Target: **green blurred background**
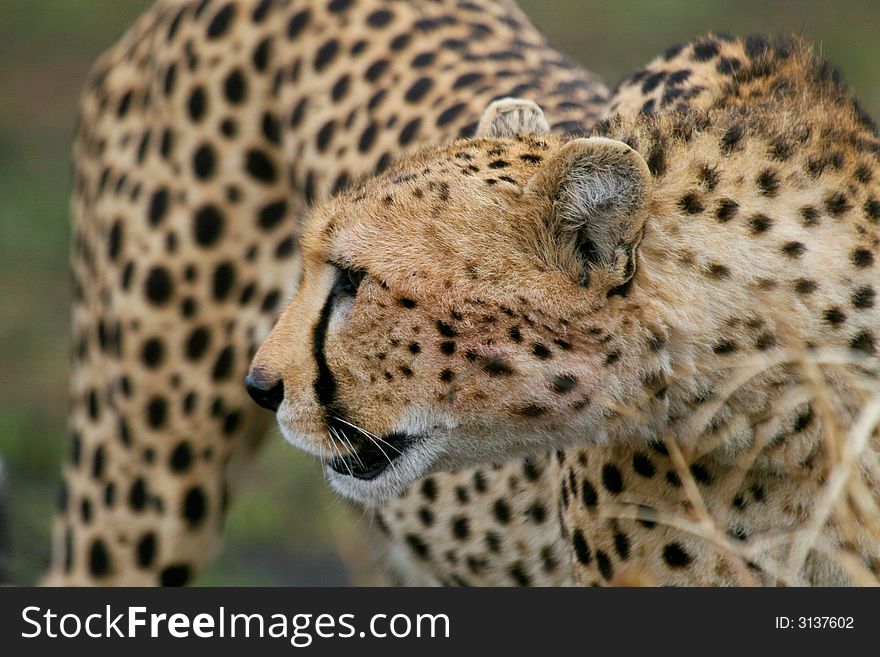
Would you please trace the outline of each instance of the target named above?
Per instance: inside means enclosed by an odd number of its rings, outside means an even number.
[[[57,489],[64,433],[68,355],[69,286],[67,277],[69,152],[77,93],[92,60],[115,40],[150,2],[146,0],[0,0],[0,450],[9,471],[8,507],[11,517],[11,571],[16,583],[33,583],[47,562],[49,520]],[[820,51],[838,64],[869,112],[880,119],[880,88],[873,75],[880,59],[880,1],[803,2],[628,0],[520,0],[526,11],[558,47],[613,83],[673,44],[712,30],[728,30],[734,34],[796,32],[811,36]],[[372,581],[361,530],[366,523],[361,514],[327,492],[314,461],[285,446],[275,435],[256,467],[248,475],[229,519],[225,552],[200,580],[200,584],[284,584],[288,585],[362,583]]]

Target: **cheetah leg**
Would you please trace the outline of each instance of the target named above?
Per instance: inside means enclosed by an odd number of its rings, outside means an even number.
[[[171,18],[160,6],[148,12],[96,66],[83,96],[75,153],[73,213],[74,361],[72,366],[69,450],[53,533],[52,559],[45,584],[168,585],[190,583],[219,547],[233,469],[251,458],[271,417],[248,398],[242,383],[255,348],[267,334],[277,312],[297,284],[300,267],[295,235],[296,201],[287,197],[274,115],[268,113],[271,79],[255,78],[249,82],[249,103],[227,114],[220,96],[230,72],[244,65],[257,44],[215,45],[217,53],[186,52],[184,39],[165,44]],[[194,70],[183,65],[189,57],[224,57],[222,65]],[[221,141],[217,125],[236,140]]]

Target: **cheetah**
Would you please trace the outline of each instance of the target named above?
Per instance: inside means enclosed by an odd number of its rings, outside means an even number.
[[[506,568],[507,583],[546,584],[545,572],[583,586],[633,582],[666,585],[842,585],[874,581],[880,561],[877,503],[878,431],[875,266],[880,215],[876,177],[880,143],[875,129],[834,71],[797,38],[767,41],[715,35],[668,54],[618,88],[603,119],[584,137],[551,135],[543,110],[531,100],[505,98],[492,102],[472,138],[410,152],[385,172],[312,208],[302,240],[303,270],[300,288],[253,359],[247,382],[254,399],[273,411],[286,440],[323,460],[329,483],[342,495],[375,506],[403,494],[428,517],[382,524],[398,546],[406,548],[445,584],[483,583],[483,572]],[[539,538],[549,511],[560,515],[546,537],[569,551],[562,563],[539,542],[511,547],[530,536],[502,530],[513,519],[509,492],[519,492],[536,506],[516,510]],[[438,474],[508,460],[525,457],[493,491]],[[439,490],[452,486],[464,500],[438,499]],[[477,523],[468,506],[475,497],[484,510]],[[620,111],[635,96],[640,111]]]
[[[378,536],[396,582],[442,584],[581,584],[848,583],[855,569],[878,573],[876,534],[821,526],[822,550],[798,550],[786,572],[770,558],[731,559],[752,536],[805,523],[822,492],[826,409],[809,397],[801,372],[784,359],[739,381],[736,365],[750,355],[783,359],[787,348],[842,349],[859,360],[848,369],[873,374],[877,137],[840,81],[802,45],[712,36],[667,53],[614,90],[556,53],[511,2],[252,1],[185,2],[159,1],[96,66],[83,96],[74,160],[74,361],[69,459],[55,524],[49,584],[181,584],[190,583],[217,547],[235,476],[259,448],[269,416],[248,402],[241,382],[247,372],[250,396],[276,412],[286,438],[323,457],[333,486],[374,508]],[[849,420],[863,401],[840,375],[831,382]],[[721,538],[674,512],[716,518]],[[827,554],[851,555],[845,571]]]

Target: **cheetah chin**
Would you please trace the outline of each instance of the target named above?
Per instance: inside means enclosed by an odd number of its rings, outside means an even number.
[[[437,440],[436,429],[432,430],[430,441],[425,431],[400,430],[378,436],[358,429],[347,422],[333,420],[328,425],[327,430],[339,438],[339,442],[352,446],[348,453],[330,452],[315,446],[313,437],[302,433],[283,421],[278,422],[283,436],[288,443],[320,458],[328,483],[338,494],[362,504],[381,503],[399,495],[414,481],[442,467],[449,460],[444,457],[443,441]]]
[[[398,432],[356,444],[353,452],[324,461],[324,468],[329,484],[339,494],[362,504],[381,503],[399,495],[414,481],[435,470],[439,455],[436,449],[424,435]]]

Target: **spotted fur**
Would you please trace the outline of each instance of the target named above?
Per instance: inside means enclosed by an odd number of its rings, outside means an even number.
[[[831,69],[814,59],[803,44],[709,37],[667,53],[618,87],[609,105],[603,84],[555,52],[508,1],[387,3],[378,0],[158,2],[97,65],[84,95],[75,155],[74,239],[75,345],[69,461],[55,531],[51,583],[176,584],[188,583],[215,550],[234,475],[258,446],[267,415],[247,401],[241,382],[253,357],[249,383],[262,403],[276,406],[287,437],[329,459],[368,446],[367,434],[403,436],[434,460],[409,471],[420,479],[376,510],[377,537],[399,582],[452,584],[739,583],[742,574],[717,546],[668,521],[669,513],[689,511],[676,445],[713,516],[735,540],[804,522],[823,480],[820,422],[796,368],[781,363],[732,391],[724,387],[738,358],[775,356],[785,347],[833,348],[861,357],[861,368],[874,368],[877,137]],[[491,115],[474,138],[482,110],[494,99],[519,96],[539,102],[548,118],[493,132]],[[877,547],[868,536],[840,536],[832,526],[822,536],[877,572]],[[812,553],[795,580],[831,584],[849,580],[834,561]],[[346,488],[345,475],[333,470],[338,487],[365,500],[399,493],[407,472],[390,488]],[[851,417],[859,397],[839,378],[832,382]],[[752,569],[757,582],[774,582],[774,574]]]
[[[83,93],[74,156],[73,235],[73,364],[68,458],[54,527],[52,564],[46,582],[57,584],[183,584],[191,581],[217,549],[233,482],[259,445],[271,418],[248,399],[242,383],[251,359],[298,284],[302,266],[299,239],[305,207],[389,167],[403,150],[472,135],[485,105],[499,96],[522,95],[553,108],[554,129],[560,132],[593,124],[608,96],[604,84],[552,49],[511,1],[493,0],[401,3],[381,0],[159,0],[94,67]]]

